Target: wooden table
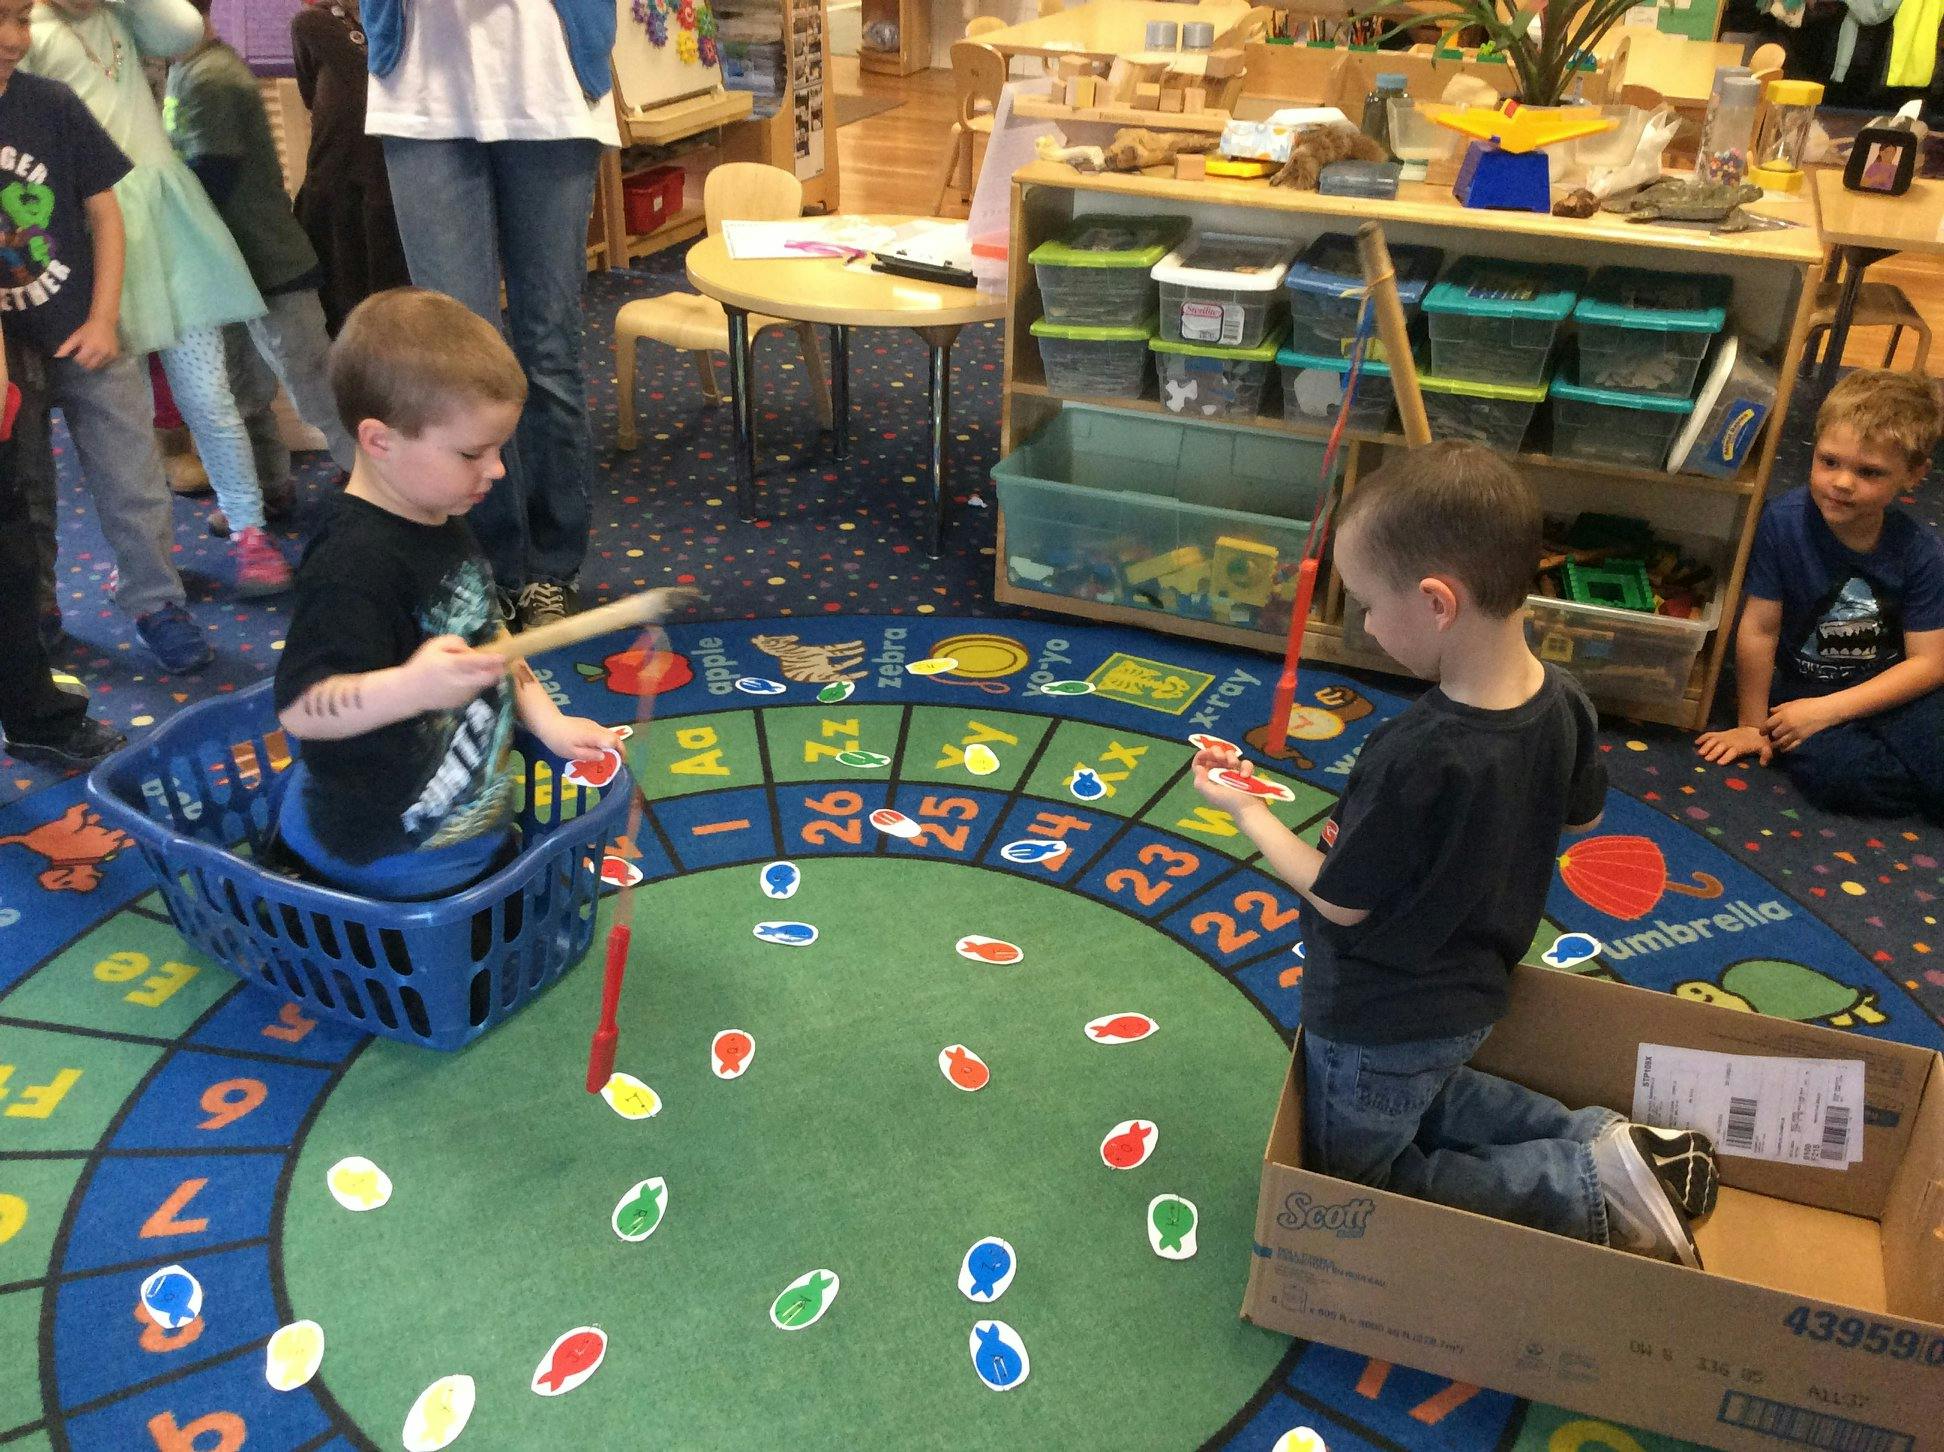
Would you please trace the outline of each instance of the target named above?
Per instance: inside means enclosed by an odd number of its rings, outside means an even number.
[[[739,513],[744,520],[755,519],[754,408],[747,320],[749,312],[830,326],[832,331],[831,388],[834,455],[844,458],[848,445],[848,335],[850,328],[912,328],[928,345],[930,356],[931,449],[930,454],[931,516],[927,541],[928,555],[938,558],[942,533],[949,411],[950,349],[963,325],[1001,319],[1007,306],[1003,294],[932,284],[873,271],[867,259],[847,261],[833,258],[734,260],[720,234],[700,240],[687,254],[687,274],[692,286],[723,303],[729,322],[731,397],[736,436]],[[871,215],[865,220],[892,228],[918,219],[906,216]]]
[[[1240,0],[1191,5],[1154,0],[1093,0],[1066,10],[981,35],[977,40],[1007,56],[1072,54],[1108,58],[1146,51],[1145,28],[1152,19],[1177,23],[1207,21],[1214,24],[1217,36],[1245,17],[1251,8]]]
[[[1944,181],[1917,179],[1902,197],[1848,191],[1842,184],[1842,167],[1818,168],[1813,174],[1813,186],[1823,242],[1835,250],[1835,272],[1840,284],[1833,316],[1819,367],[1819,383],[1830,385],[1843,356],[1865,270],[1875,263],[1902,252],[1944,255]]]

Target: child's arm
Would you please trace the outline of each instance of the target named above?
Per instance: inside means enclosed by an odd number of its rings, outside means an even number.
[[[561,712],[525,660],[517,660],[511,666],[515,684],[515,707],[519,722],[535,735],[557,756],[570,759],[592,760],[609,748],[618,748],[619,740],[615,730],[583,717],[568,717]]]
[[[55,351],[55,357],[72,357],[82,368],[93,371],[113,361],[121,353],[117,333],[125,258],[125,230],[121,211],[112,189],[89,195],[84,202],[92,243],[94,275],[90,310],[86,319]]]
[[[204,36],[203,17],[188,0],[123,0],[114,9],[119,10],[138,49],[145,57],[174,58],[184,54],[200,43]]]
[[[1315,895],[1313,886],[1324,865],[1324,853],[1299,838],[1276,818],[1263,799],[1214,783],[1208,774],[1217,767],[1246,772],[1251,769],[1234,754],[1206,748],[1194,758],[1194,786],[1210,804],[1230,813],[1236,824],[1262,853],[1269,866],[1328,920],[1341,926],[1354,926],[1368,917],[1368,910],[1342,908]]]
[[[278,715],[287,733],[301,740],[337,740],[357,736],[429,711],[461,707],[495,683],[505,671],[505,662],[498,655],[473,649],[456,635],[427,638],[402,665],[366,672],[333,675],[312,684]]]
[[[1944,685],[1944,629],[1904,633],[1905,660],[1854,686],[1819,697],[1806,697],[1782,703],[1767,715],[1765,728],[1775,750],[1790,751],[1827,727],[1873,715],[1905,703]]]
[[[1769,764],[1777,744],[1771,740],[1767,727],[1770,720],[1769,696],[1782,622],[1782,601],[1751,596],[1746,598],[1736,637],[1737,725],[1729,729],[1702,733],[1696,740],[1696,749],[1706,760],[1726,765],[1753,754],[1763,766]]]

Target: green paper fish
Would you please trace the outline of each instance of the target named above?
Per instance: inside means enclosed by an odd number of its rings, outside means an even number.
[[[1195,1229],[1195,1212],[1188,1203],[1179,1199],[1165,1198],[1158,1201],[1152,1209],[1152,1222],[1160,1240],[1160,1249],[1183,1250],[1185,1239]]]
[[[849,698],[854,693],[855,683],[849,680],[838,680],[826,685],[818,692],[817,699],[820,703],[831,704],[839,703]]]
[[[827,1294],[834,1292],[835,1278],[825,1273],[817,1272],[801,1285],[788,1288],[778,1296],[771,1309],[771,1317],[778,1325],[788,1329],[800,1328],[813,1322],[823,1311]]]
[[[653,1229],[661,1218],[662,1210],[660,1199],[663,1188],[650,1182],[642,1185],[639,1194],[620,1208],[615,1217],[616,1228],[624,1236],[644,1235]]]
[[[1066,680],[1045,683],[1038,688],[1041,694],[1068,696],[1076,696],[1094,693],[1095,688],[1092,682],[1081,680]]]
[[[891,760],[889,756],[874,752],[859,750],[841,752],[835,758],[838,763],[855,768],[874,769],[888,766]]]

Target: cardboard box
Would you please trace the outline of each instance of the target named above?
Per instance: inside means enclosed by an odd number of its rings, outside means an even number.
[[[1301,1036],[1267,1147],[1244,1317],[1260,1326],[1736,1452],[1804,1447],[1906,1452],[1944,1444],[1944,1057],[1935,1052],[1538,968],[1515,969],[1511,1008],[1473,1063],[1577,1106],[1599,1103],[1629,1112],[1640,1043],[1663,1044],[1730,1054],[1861,1060],[1865,1067],[1863,1158],[1844,1170],[1723,1155],[1720,1204],[1696,1235],[1706,1270],[1696,1271],[1356,1185],[1302,1168]]]

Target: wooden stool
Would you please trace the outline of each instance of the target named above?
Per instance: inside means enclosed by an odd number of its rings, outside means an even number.
[[[1903,330],[1908,328],[1916,335],[1916,352],[1910,371],[1924,374],[1931,345],[1931,328],[1901,289],[1891,284],[1866,282],[1861,285],[1852,319],[1852,327],[1883,326],[1892,329],[1882,366],[1891,367]],[[1840,283],[1826,280],[1819,288],[1805,341],[1805,353],[1813,352],[1819,338],[1826,334],[1833,324]]]

